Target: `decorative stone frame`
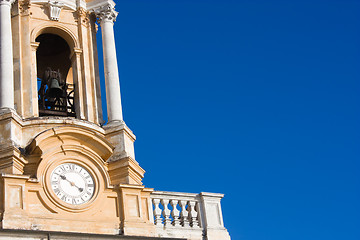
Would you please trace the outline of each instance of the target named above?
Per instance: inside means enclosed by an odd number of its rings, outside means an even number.
[[[26,150],[29,155],[29,161],[25,168],[28,175],[35,176],[45,191],[39,191],[39,196],[49,209],[55,210],[57,207],[68,212],[81,212],[86,211],[95,206],[102,201],[101,193],[110,188],[110,178],[108,173],[106,160],[110,157],[113,151],[112,145],[104,138],[96,134],[90,130],[78,127],[57,127],[45,131],[36,136]],[[50,174],[55,167],[66,162],[72,162],[83,166],[90,171],[94,179],[96,187],[94,197],[87,203],[78,206],[74,206],[65,203],[57,199],[51,190],[50,181]]]
[[[119,189],[114,187],[111,182],[106,161],[113,153],[114,147],[103,135],[90,127],[82,126],[66,125],[51,128],[40,132],[28,145],[22,153],[27,156],[24,168],[24,175],[2,174],[0,181],[0,188],[4,193],[4,203],[0,202],[3,207],[1,212],[3,217],[2,222],[4,228],[10,228],[34,230],[63,231],[104,234],[118,234],[121,227],[121,195]],[[96,183],[95,194],[89,202],[75,206],[64,203],[57,199],[51,191],[49,179],[53,168],[65,162],[72,162],[84,166],[92,175]],[[93,221],[95,216],[98,221]]]
[[[76,36],[76,34],[72,32],[69,28],[65,27],[63,24],[54,22],[49,22],[51,23],[46,23],[38,26],[34,28],[31,32],[31,41],[34,42],[38,36],[45,33],[49,33],[58,35],[64,39],[69,45],[72,51],[75,48],[80,48],[79,40]]]
[[[84,109],[83,92],[84,92],[83,87],[81,75],[81,64],[80,57],[82,53],[80,46],[79,40],[76,35],[68,28],[60,23],[53,22],[40,25],[36,27],[31,31],[31,35],[30,39],[33,47],[32,61],[33,65],[32,82],[32,89],[37,89],[37,75],[36,68],[37,70],[36,51],[39,44],[35,39],[42,34],[46,34],[47,33],[57,35],[65,40],[69,46],[71,52],[69,57],[72,63],[73,75],[73,81],[76,87],[75,92],[75,106],[76,118],[81,119],[85,119]],[[38,105],[34,103],[33,108],[33,112],[39,113]],[[32,91],[32,99],[37,99],[37,91]]]
[[[106,187],[110,187],[110,178],[108,174],[106,160],[112,155],[114,147],[105,138],[86,128],[70,126],[65,126],[63,127],[57,127],[49,129],[41,133],[33,139],[26,149],[28,156],[28,163],[25,167],[26,174],[33,176],[40,180],[45,175],[50,163],[55,161],[57,162],[63,159],[68,158],[66,153],[74,153],[73,157],[77,154],[79,158],[98,169],[102,176]]]

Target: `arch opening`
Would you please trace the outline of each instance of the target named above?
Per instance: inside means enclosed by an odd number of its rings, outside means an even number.
[[[66,116],[75,117],[74,96],[74,87],[72,73],[72,62],[70,58],[71,50],[67,42],[61,37],[55,34],[49,33],[43,33],[36,38],[36,42],[39,42],[39,46],[36,52],[37,74],[39,97],[39,116]]]
[[[57,35],[53,34],[46,33],[40,35],[36,38],[36,42],[39,42],[40,44],[37,50],[36,56],[37,58],[37,68],[38,78],[41,78],[45,71],[47,67],[51,67],[54,71],[59,69],[62,76],[66,79],[68,73],[71,66],[70,53],[70,48],[66,41],[61,37]]]

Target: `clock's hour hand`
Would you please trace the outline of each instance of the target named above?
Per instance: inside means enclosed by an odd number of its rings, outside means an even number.
[[[77,186],[76,185],[75,183],[67,179],[65,175],[60,175],[61,179],[65,180],[69,182],[71,186],[75,186],[81,193],[83,190],[84,189]]]
[[[68,179],[67,179],[65,175],[60,175],[60,178],[64,180],[65,180],[70,183],[71,187],[72,186],[76,185],[71,181]]]

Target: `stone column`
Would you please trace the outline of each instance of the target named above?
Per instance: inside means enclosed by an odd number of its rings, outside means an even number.
[[[120,92],[120,88],[118,68],[117,62],[115,40],[114,35],[113,24],[116,19],[117,13],[110,4],[95,11],[96,14],[101,27],[102,35],[104,65],[105,79],[106,91],[107,105],[108,123],[114,121],[118,121],[122,122],[123,118],[122,113],[122,109]]]
[[[33,77],[33,69],[36,68],[36,51],[37,47],[33,48],[31,41],[30,24],[30,0],[19,0],[20,18],[20,29],[19,33],[20,43],[20,56],[21,64],[20,62],[21,69],[20,67],[21,74],[20,78],[21,98],[23,99],[22,106],[17,107],[17,111],[23,118],[38,117],[38,97],[37,80],[37,76]],[[35,51],[35,64],[32,63],[33,59],[32,58]]]
[[[12,40],[11,17],[11,5],[15,0],[0,0],[0,108],[14,108],[14,90],[13,67],[13,53]]]
[[[77,91],[75,91],[75,100],[74,102],[76,115],[78,119],[86,119],[84,109],[85,111],[84,100],[84,91],[85,91],[82,80],[82,76],[81,57],[82,51],[81,49],[73,48],[73,53],[71,57],[72,61],[73,74],[74,80],[73,78],[74,83],[77,88]]]
[[[102,125],[104,124],[103,115],[102,105],[101,92],[101,88],[100,77],[99,68],[97,67],[93,67],[94,74],[95,78],[95,87],[94,87],[96,94],[96,102],[95,100],[98,117],[97,115],[97,123],[99,123]],[[98,26],[96,23],[96,17],[93,15],[90,16],[91,36],[92,45],[93,65],[95,66],[99,66],[98,52],[97,45],[96,33],[97,33]]]
[[[38,101],[34,101],[34,99],[38,99],[37,79],[37,66],[36,51],[40,44],[40,42],[32,42],[30,43],[31,47],[31,71],[31,86],[32,90],[31,94],[32,94],[31,98],[33,99],[32,102],[33,115],[34,117],[38,117],[39,116],[39,112]]]

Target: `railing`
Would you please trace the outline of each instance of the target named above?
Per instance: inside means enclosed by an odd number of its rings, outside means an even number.
[[[195,194],[189,193],[155,191],[151,195],[153,210],[154,223],[156,226],[157,235],[163,237],[169,237],[184,238],[193,240],[213,240],[229,240],[230,237],[227,231],[224,227],[220,202],[224,194],[206,193]]]

